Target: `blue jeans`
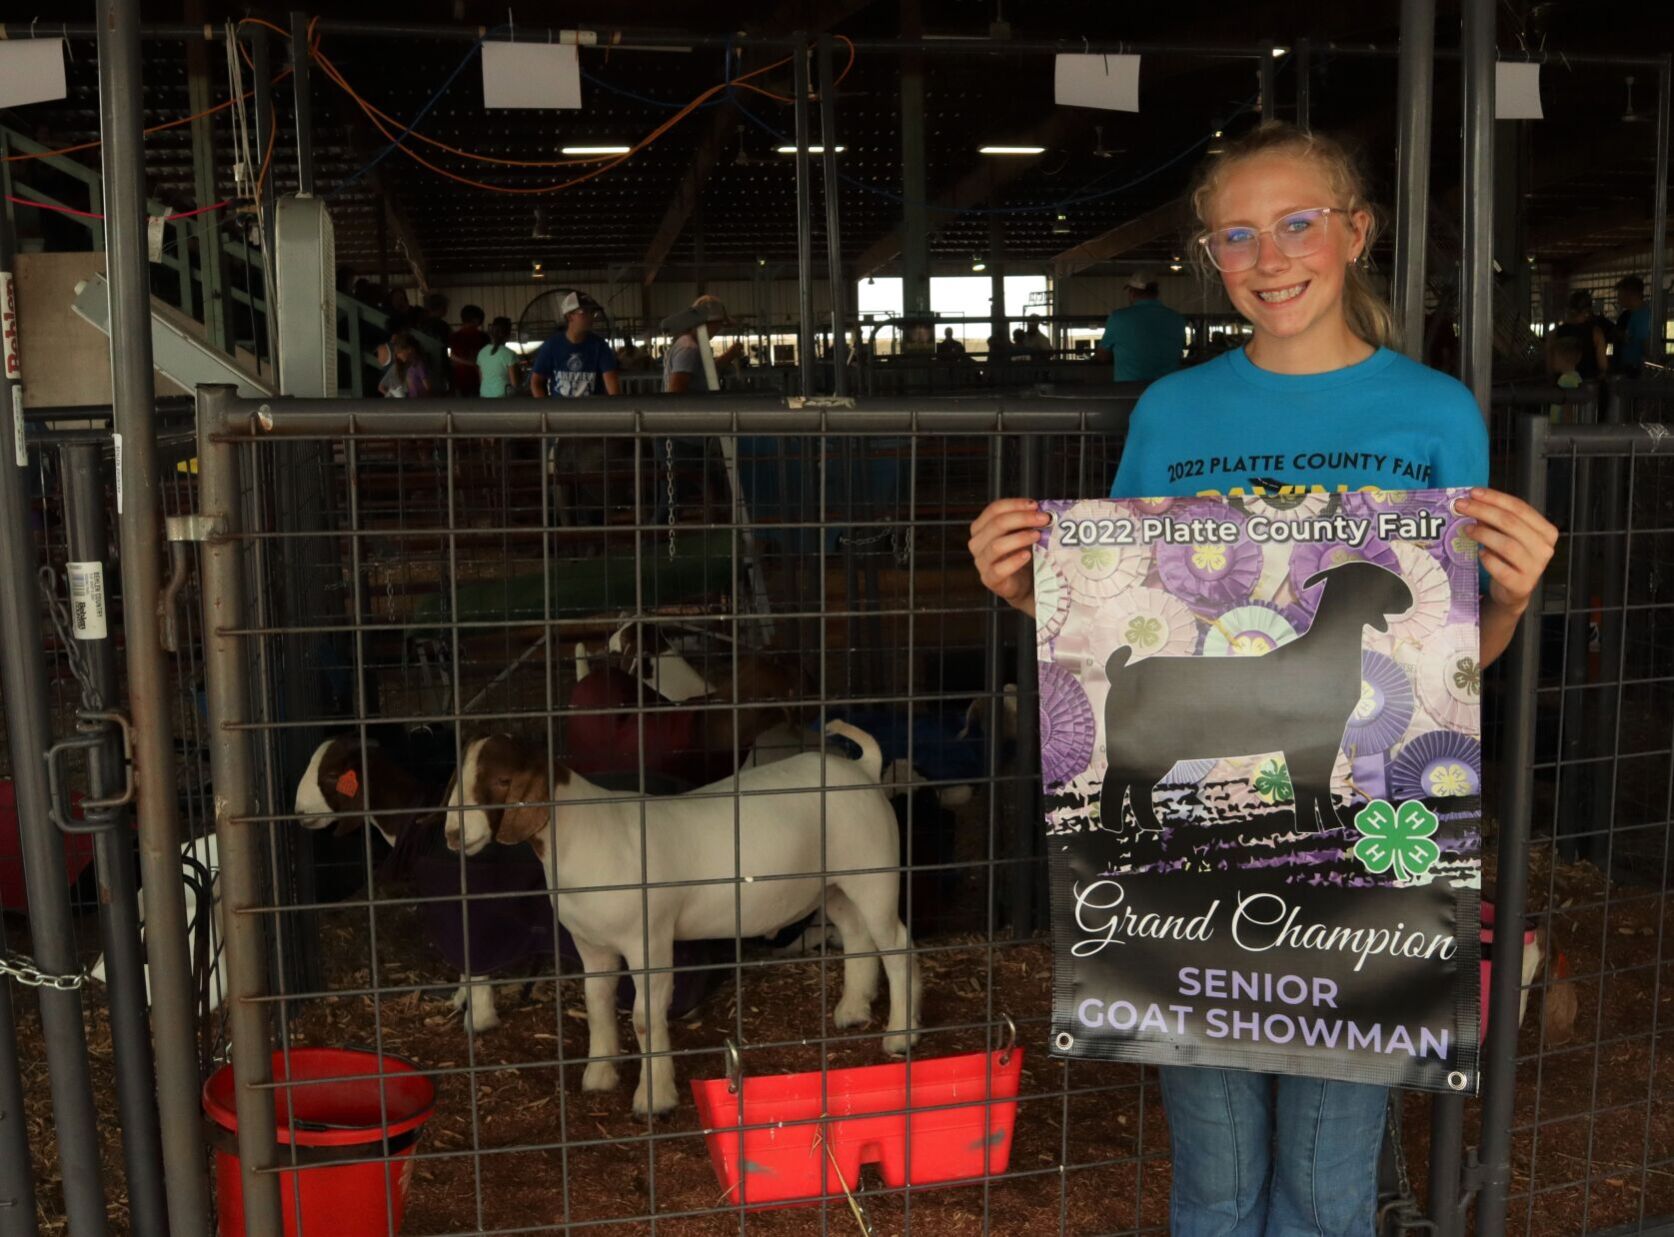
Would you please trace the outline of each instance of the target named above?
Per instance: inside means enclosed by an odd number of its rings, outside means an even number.
[[[1171,1237],[1370,1237],[1374,1233],[1378,1163],[1388,1097],[1385,1087],[1211,1068],[1164,1067],[1159,1071],[1171,1135],[1173,1173]]]

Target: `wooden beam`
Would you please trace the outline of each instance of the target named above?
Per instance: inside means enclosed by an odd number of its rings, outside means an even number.
[[[1556,220],[1530,229],[1527,238],[1527,249],[1530,254],[1540,255],[1554,246],[1564,244],[1575,245],[1603,233],[1610,233],[1631,227],[1650,231],[1652,220],[1645,203],[1641,201],[1621,201],[1579,217]]]
[[[1598,271],[1617,269],[1636,260],[1643,260],[1646,269],[1640,273],[1649,275],[1648,258],[1653,244],[1650,223],[1647,219],[1643,237],[1630,243],[1596,250],[1578,255],[1569,261],[1557,263],[1558,267],[1571,277]],[[1670,227],[1668,236],[1674,240],[1674,227]]]
[[[1050,261],[1055,278],[1065,278],[1100,262],[1111,260],[1180,228],[1187,206],[1185,198],[1178,198],[1167,202],[1139,216],[1060,253]]]

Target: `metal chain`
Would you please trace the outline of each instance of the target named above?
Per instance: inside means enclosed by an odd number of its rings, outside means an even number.
[[[28,987],[40,988],[45,987],[60,991],[76,991],[86,983],[88,976],[86,970],[66,975],[57,975],[42,971],[29,959],[18,954],[7,957],[0,957],[0,974],[11,978]]]
[[[667,522],[668,528],[668,555],[671,563],[676,560],[676,497],[674,445],[672,437],[666,437],[665,448],[667,468],[666,491]]]
[[[59,599],[57,574],[49,564],[39,568],[38,579],[39,590],[71,671],[79,685],[83,712],[101,712],[105,707],[102,696],[93,682],[83,655],[82,642],[74,638],[71,628],[71,617],[67,606]]]

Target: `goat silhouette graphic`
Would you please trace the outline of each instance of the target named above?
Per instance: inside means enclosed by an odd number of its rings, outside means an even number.
[[[1121,828],[1123,794],[1127,793],[1140,828],[1160,829],[1152,801],[1153,788],[1177,761],[1283,752],[1293,786],[1297,830],[1348,823],[1337,816],[1331,797],[1331,773],[1349,718],[1360,702],[1363,628],[1387,631],[1389,621],[1413,607],[1413,593],[1400,575],[1373,563],[1354,561],[1317,572],[1303,586],[1324,585],[1316,613],[1306,634],[1262,656],[1154,656],[1129,665],[1132,649],[1119,646],[1108,659],[1105,728],[1108,769],[1102,788],[1101,815],[1107,829]]]

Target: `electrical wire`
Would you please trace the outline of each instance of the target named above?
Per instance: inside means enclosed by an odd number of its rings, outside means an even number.
[[[3,194],[5,201],[18,205],[87,219],[106,220],[108,215],[98,212],[91,212],[55,203],[42,202],[9,194]],[[220,202],[186,211],[170,213],[159,217],[166,221],[175,221],[189,219],[223,209],[233,204],[231,199],[225,199]]]

